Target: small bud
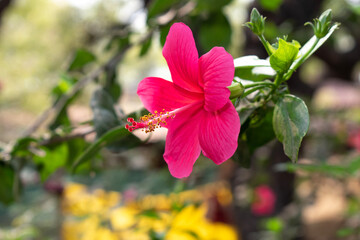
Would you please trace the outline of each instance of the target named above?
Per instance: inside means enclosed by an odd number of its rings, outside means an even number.
[[[259,35],[257,36],[263,35],[265,27],[265,18],[261,15],[260,14],[256,8],[253,8],[250,18],[250,22],[245,23],[244,25],[248,27],[254,34]]]
[[[230,99],[232,99],[240,97],[243,93],[245,89],[243,85],[239,82],[233,82],[233,84],[227,88],[229,89],[231,93],[230,95]]]
[[[331,9],[329,9],[324,12],[323,12],[319,18],[320,19],[314,19],[313,21],[314,23],[309,22],[305,23],[305,25],[309,25],[312,27],[317,38],[322,38],[327,35],[327,34],[329,31],[332,18],[332,13]]]

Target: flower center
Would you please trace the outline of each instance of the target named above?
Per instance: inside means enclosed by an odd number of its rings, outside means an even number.
[[[131,124],[128,124],[124,127],[129,131],[131,132],[136,129],[141,129],[147,133],[155,131],[156,128],[161,128],[163,124],[164,125],[167,125],[167,120],[175,117],[175,113],[178,112],[178,109],[175,110],[170,112],[165,112],[164,108],[162,112],[154,111],[154,114],[150,113],[146,115],[142,116],[138,122],[136,121],[132,118],[128,118],[127,121]]]

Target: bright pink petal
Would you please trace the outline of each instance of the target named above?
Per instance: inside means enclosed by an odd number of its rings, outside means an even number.
[[[209,52],[202,56],[199,60],[199,66],[202,83],[204,89],[205,99],[205,110],[210,111],[214,111],[219,109],[223,107],[228,101],[230,95],[230,91],[226,88],[231,84],[234,77],[234,72],[235,70],[232,56],[226,52],[224,48],[220,47],[213,47]]]
[[[193,93],[180,88],[173,83],[169,81],[159,78],[153,77],[149,77],[144,79],[140,82],[138,86],[137,93],[140,98],[146,109],[153,113],[155,110],[159,112],[165,109],[165,111],[171,111],[178,108],[182,107],[196,101],[203,99],[203,95],[198,93]]]
[[[201,122],[199,134],[200,145],[202,149],[205,156],[212,160],[217,164],[220,164],[230,158],[234,153],[237,148],[238,144],[238,138],[240,130],[240,119],[238,114],[235,109],[230,100],[229,99],[223,108],[215,112],[210,112],[204,111]]]
[[[181,178],[189,176],[192,171],[193,166],[200,154],[201,150],[199,143],[199,138],[198,134],[200,121],[199,120],[204,111],[202,108],[202,104],[193,104],[195,105],[177,114],[170,124],[168,128],[169,129],[166,140],[164,158],[168,165],[170,173],[177,178]]]
[[[198,84],[198,54],[193,36],[190,28],[182,23],[174,23],[171,27],[166,40],[162,53],[166,60],[171,73],[173,82],[177,85],[187,90],[195,92],[202,92],[202,90]]]

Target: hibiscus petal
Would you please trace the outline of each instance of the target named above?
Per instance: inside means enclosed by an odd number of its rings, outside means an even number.
[[[169,130],[166,139],[164,158],[168,165],[170,173],[177,178],[181,178],[189,176],[192,171],[193,166],[200,154],[201,150],[199,142],[199,120],[204,111],[202,109],[202,104],[195,104],[187,109],[177,114],[170,124],[168,128]]]
[[[210,112],[204,111],[201,122],[199,133],[200,146],[201,146],[204,155],[215,162],[216,164],[220,164],[230,158],[234,153],[237,148],[238,144],[238,138],[240,130],[240,119],[238,114],[235,109],[230,100],[229,99],[223,108],[215,112]]]
[[[195,92],[202,92],[202,90],[198,84],[198,54],[193,36],[190,28],[182,23],[174,23],[171,27],[166,40],[162,53],[166,60],[171,73],[173,82],[177,85],[187,90]]]
[[[144,79],[140,82],[138,86],[137,93],[140,98],[146,109],[153,113],[155,110],[161,112],[164,108],[166,112],[167,111],[171,111],[178,108],[182,107],[196,101],[203,99],[202,94],[194,93],[190,92],[178,87],[173,83],[169,81],[159,78],[153,77],[149,77]]]
[[[221,47],[214,47],[207,53],[202,56],[199,60],[199,69],[201,77],[202,85],[204,89],[205,99],[205,110],[210,111],[215,111],[223,107],[227,102],[230,96],[230,92],[227,86],[231,85],[232,81],[234,77],[234,71],[235,71],[233,59],[231,55],[227,53],[225,49]]]

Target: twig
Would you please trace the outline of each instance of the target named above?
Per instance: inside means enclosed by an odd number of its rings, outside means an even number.
[[[73,139],[80,138],[84,138],[85,136],[95,132],[95,129],[91,128],[89,130],[81,132],[76,133],[72,133],[64,136],[57,136],[44,140],[39,143],[39,145],[43,146],[54,145],[52,144],[57,144],[68,141]]]

